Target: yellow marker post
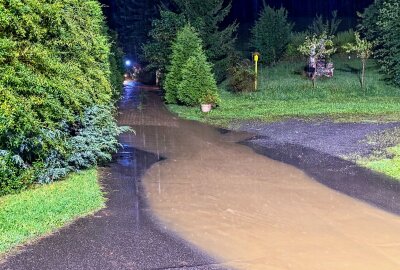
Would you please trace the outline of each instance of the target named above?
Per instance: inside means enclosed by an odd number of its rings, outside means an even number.
[[[258,62],[260,57],[260,53],[256,52],[254,53],[253,54],[253,59],[255,63],[255,90],[257,90],[258,86]]]

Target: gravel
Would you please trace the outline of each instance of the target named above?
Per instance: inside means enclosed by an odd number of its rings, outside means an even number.
[[[309,122],[297,120],[292,120],[283,122],[269,123],[247,122],[240,125],[239,130],[251,132],[258,135],[252,141],[263,146],[272,146],[286,143],[300,145],[304,147],[310,148],[323,153],[338,157],[343,157],[356,155],[363,156],[370,154],[374,146],[367,143],[366,140],[367,136],[393,128],[400,127],[400,122],[392,123],[345,123],[323,122]]]

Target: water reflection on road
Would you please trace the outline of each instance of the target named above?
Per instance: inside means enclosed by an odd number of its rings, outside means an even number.
[[[250,148],[234,143],[247,138],[247,134],[228,133],[223,134],[216,129],[198,123],[180,120],[172,115],[164,108],[158,95],[154,92],[147,91],[147,98],[143,96],[139,87],[130,87],[131,92],[124,105],[136,112],[119,116],[120,123],[132,126],[138,134],[128,143],[140,149],[154,153],[166,159],[154,165],[146,174],[143,180],[149,202],[156,215],[172,230],[228,265],[240,269],[353,269],[400,269],[400,218],[392,215],[329,189],[311,179],[298,169],[256,154]]]

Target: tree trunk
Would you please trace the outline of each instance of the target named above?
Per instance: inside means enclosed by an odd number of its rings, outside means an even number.
[[[365,87],[365,68],[366,62],[365,64],[366,60],[364,59],[362,59],[362,68],[361,81],[361,85],[364,90]]]

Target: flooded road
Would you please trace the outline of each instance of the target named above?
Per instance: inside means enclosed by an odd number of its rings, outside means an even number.
[[[332,190],[318,183],[296,168],[256,154],[251,148],[235,143],[245,139],[250,135],[229,132],[224,134],[218,130],[198,123],[177,119],[164,108],[160,98],[156,93],[136,87],[121,104],[126,113],[119,116],[119,124],[132,126],[138,135],[122,138],[139,149],[155,154],[164,160],[153,165],[144,176],[143,183],[149,203],[154,212],[167,227],[227,265],[239,269],[294,269],[298,270],[325,269],[400,269],[400,218]]]

